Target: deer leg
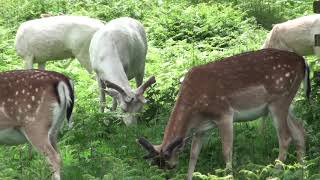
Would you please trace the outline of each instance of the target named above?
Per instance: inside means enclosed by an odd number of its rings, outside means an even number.
[[[98,76],[97,74],[96,78],[97,80],[100,93],[100,112],[103,113],[106,106],[106,102],[105,89],[106,88],[104,82],[102,82],[102,81]]]
[[[218,127],[222,141],[223,150],[223,154],[225,161],[226,165],[226,169],[232,169],[232,157],[233,139],[233,114],[224,114],[221,119],[217,122],[216,123]]]
[[[112,102],[112,106],[111,111],[115,111],[117,107],[117,99],[115,98],[113,98]]]
[[[27,128],[23,130],[25,135],[32,145],[46,157],[53,171],[53,174],[52,179],[55,180],[60,180],[60,164],[61,162],[60,157],[58,153],[54,148],[48,138],[49,135],[45,128],[41,128],[37,127],[37,130],[34,129],[30,127],[25,127]]]
[[[58,152],[57,145],[57,133],[54,133],[49,135],[50,141],[51,144],[54,149]]]
[[[302,125],[297,121],[295,116],[289,111],[288,117],[287,122],[288,120],[288,126],[292,137],[296,146],[297,154],[297,158],[300,163],[303,163],[303,159],[305,154],[305,131]]]
[[[279,152],[278,159],[283,162],[286,158],[286,154],[291,141],[292,140],[290,131],[287,123],[287,119],[289,107],[288,105],[284,105],[283,103],[275,103],[270,106],[269,105],[269,110],[270,110],[277,133],[279,144]]]
[[[189,165],[187,178],[188,180],[192,180],[192,175],[195,169],[196,163],[202,146],[203,142],[204,133],[203,132],[199,132],[194,135],[192,141],[190,157]]]
[[[38,63],[38,68],[41,70],[45,70],[45,62],[40,62],[42,63]]]
[[[34,57],[32,56],[26,56],[25,58],[24,56],[25,64],[25,69],[33,69],[33,63]]]

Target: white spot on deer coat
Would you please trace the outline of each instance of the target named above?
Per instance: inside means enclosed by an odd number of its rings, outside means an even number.
[[[289,77],[290,76],[290,72],[288,72],[284,75],[287,77]]]

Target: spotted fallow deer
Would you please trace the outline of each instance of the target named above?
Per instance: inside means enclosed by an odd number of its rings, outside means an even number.
[[[223,153],[227,168],[232,168],[233,126],[233,122],[240,122],[254,120],[271,112],[277,132],[279,144],[279,152],[278,159],[282,161],[286,160],[286,155],[287,149],[292,139],[295,141],[299,161],[303,158],[305,149],[304,130],[303,126],[297,122],[293,114],[289,111],[289,107],[295,96],[303,79],[305,79],[307,94],[310,94],[309,69],[303,58],[295,53],[291,52],[273,49],[265,49],[257,51],[250,52],[230,57],[223,60],[192,68],[187,74],[182,83],[179,94],[169,121],[165,130],[162,144],[158,145],[153,145],[143,138],[141,138],[137,141],[150,153],[143,158],[150,159],[161,168],[172,168],[176,166],[177,162],[178,152],[184,145],[186,140],[191,132],[193,137],[187,179],[191,179],[202,144],[202,140],[205,135],[205,131],[215,126],[219,128],[223,146]]]
[[[57,147],[57,134],[66,116],[70,126],[71,117],[74,103],[74,97],[73,82],[63,75],[55,72],[37,70],[18,70],[0,73],[0,144],[12,145],[22,144],[29,141],[36,149],[46,156],[49,162],[52,167],[53,173],[52,179],[56,180],[60,180],[60,159]]]

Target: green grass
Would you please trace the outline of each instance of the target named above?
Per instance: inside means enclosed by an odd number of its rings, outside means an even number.
[[[138,126],[129,128],[121,122],[121,112],[114,112],[98,113],[98,89],[93,74],[88,74],[75,59],[67,68],[68,60],[48,63],[47,69],[56,71],[66,74],[74,80],[76,91],[76,103],[74,117],[74,127],[69,131],[65,126],[59,136],[59,144],[61,156],[63,160],[63,179],[73,180],[90,179],[143,179],[183,179],[187,171],[190,146],[188,141],[185,150],[181,153],[179,167],[171,171],[164,171],[150,165],[142,157],[146,152],[134,141],[143,135],[156,145],[161,143],[164,129],[175,101],[179,85],[179,81],[191,67],[224,58],[232,55],[251,50],[259,49],[273,23],[276,23],[312,12],[312,1],[274,0],[259,1],[255,0],[243,1],[231,0],[208,1],[198,0],[187,1],[129,0],[111,0],[107,1],[97,0],[76,0],[72,1],[62,0],[53,1],[43,0],[0,0],[0,71],[22,69],[23,61],[15,54],[14,43],[15,33],[20,23],[31,19],[38,18],[41,13],[85,15],[97,18],[106,21],[122,16],[130,16],[140,20],[145,26],[147,31],[149,48],[147,58],[145,79],[152,75],[156,76],[157,84],[147,92],[147,97],[150,101],[141,114]],[[295,155],[294,150],[291,146],[286,164],[278,168],[274,167],[274,161],[278,153],[278,144],[276,135],[270,119],[235,125],[234,155],[233,160],[234,170],[233,174],[236,179],[265,179],[269,177],[277,177],[281,179],[300,179],[302,168],[304,179],[318,179],[320,170],[320,135],[319,130],[320,124],[317,120],[320,116],[320,96],[317,91],[313,93],[311,105],[307,104],[301,92],[296,99],[295,112],[303,121],[307,131],[307,150],[306,165],[301,167],[295,163]],[[29,160],[26,144],[14,147],[0,146],[0,179],[50,179],[50,171],[44,158],[34,151],[34,158]],[[223,170],[224,164],[221,148],[221,143],[218,131],[215,129],[210,132],[200,155],[196,168],[195,179],[217,179],[217,177],[232,178]],[[314,57],[308,58],[313,70],[318,70],[319,66]],[[319,84],[314,78],[313,83],[313,89],[319,88]]]

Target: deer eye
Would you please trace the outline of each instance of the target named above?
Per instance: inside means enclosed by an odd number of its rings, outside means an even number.
[[[170,155],[167,153],[166,153],[163,155],[165,160],[166,158],[167,160],[170,159]]]

